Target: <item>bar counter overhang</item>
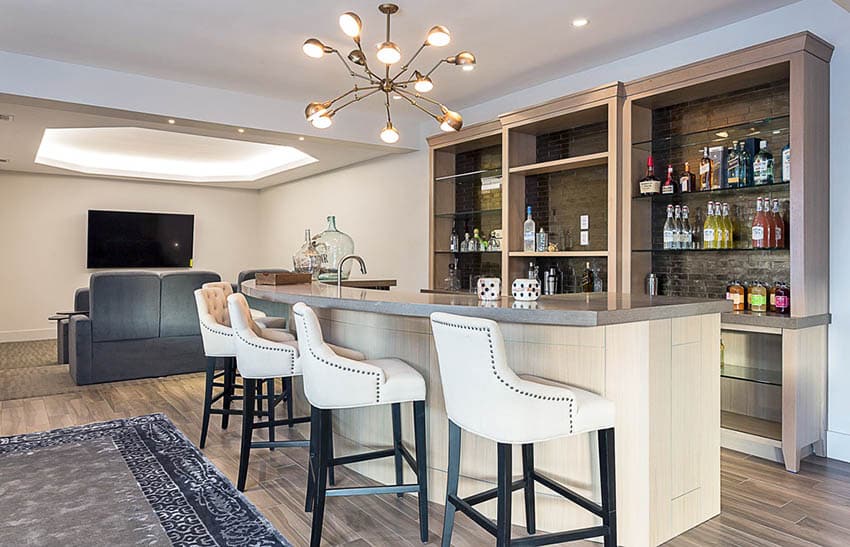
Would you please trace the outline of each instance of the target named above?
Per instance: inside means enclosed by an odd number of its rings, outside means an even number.
[[[242,292],[251,297],[290,304],[301,301],[317,310],[327,341],[362,351],[368,358],[399,357],[412,365],[427,379],[429,498],[440,505],[445,501],[448,427],[429,315],[436,310],[497,320],[503,332],[510,366],[519,374],[531,374],[573,385],[603,395],[616,403],[617,504],[619,543],[630,546],[658,545],[720,513],[720,314],[732,308],[727,301],[605,293],[574,294],[540,298],[537,302],[516,302],[506,297],[488,303],[473,296],[343,288],[339,298],[335,287],[319,283],[282,286],[257,286],[253,280],[243,283]],[[582,435],[536,445],[536,464],[539,469],[591,499],[599,499],[595,435]],[[389,407],[342,410],[335,414],[336,450],[338,456],[392,444]],[[496,444],[464,433],[459,493],[462,497],[495,486]],[[538,530],[561,530],[596,525],[597,519],[575,505],[541,488],[537,492]],[[351,464],[352,469],[387,485],[395,481],[392,460]],[[514,524],[525,524],[521,491],[514,494]],[[405,432],[412,432],[412,415],[404,408]],[[485,513],[494,517],[495,501],[480,506]],[[307,406],[303,397],[295,397],[303,412]],[[406,446],[414,439],[405,437]]]

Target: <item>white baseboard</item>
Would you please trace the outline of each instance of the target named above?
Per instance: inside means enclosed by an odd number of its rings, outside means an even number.
[[[13,331],[0,331],[0,343],[5,342],[32,341],[35,340],[56,339],[56,328],[47,328],[45,329],[36,329]]]
[[[781,448],[781,441],[770,439],[728,429],[721,428],[721,447],[751,455],[779,463],[783,463],[784,460]]]
[[[827,433],[827,456],[832,459],[840,460],[846,462],[850,462],[850,435],[844,433],[828,430]]]

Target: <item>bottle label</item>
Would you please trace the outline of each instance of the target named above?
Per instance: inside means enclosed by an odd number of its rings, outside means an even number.
[[[790,161],[791,163],[790,149],[784,149],[782,152],[782,178],[783,182],[790,182]]]
[[[660,192],[660,184],[661,184],[659,180],[651,180],[647,181],[641,181],[639,187],[641,194],[649,194],[656,193],[656,194]]]
[[[766,299],[765,295],[757,294],[753,294],[751,299],[751,303],[752,307],[761,307],[766,305]]]
[[[663,235],[663,240],[665,244],[667,244],[672,243],[674,239],[674,235],[673,231],[669,230],[664,230]]]
[[[760,226],[752,226],[752,241],[762,241],[764,238],[764,228]]]
[[[674,185],[670,184],[666,184],[662,187],[661,192],[663,194],[673,194],[674,192]]]
[[[714,240],[715,232],[714,234],[714,229],[710,228],[706,228],[708,229],[704,229],[703,236],[704,241],[707,242],[713,242]]]
[[[700,165],[699,171],[700,175],[704,175],[709,173],[710,171],[710,163],[705,163]]]
[[[784,309],[789,307],[789,300],[790,300],[788,296],[783,296],[777,295],[775,299],[775,307],[778,309]]]
[[[732,297],[733,305],[737,308],[743,305],[743,295],[739,293],[732,293]]]
[[[690,192],[691,190],[691,184],[690,177],[686,176],[684,176],[680,178],[680,188],[681,192]]]
[[[775,238],[778,243],[782,240],[782,228],[777,226],[775,228]]]

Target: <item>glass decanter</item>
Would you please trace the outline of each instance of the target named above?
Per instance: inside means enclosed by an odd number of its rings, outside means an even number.
[[[322,257],[318,279],[322,281],[336,281],[338,276],[337,265],[340,259],[354,252],[354,241],[350,236],[338,230],[336,226],[335,216],[327,216],[328,228],[315,238],[314,242]],[[351,269],[351,263],[349,260],[344,266],[341,275],[343,280],[348,279]]]
[[[317,279],[322,261],[322,255],[312,239],[310,229],[305,229],[305,242],[301,247],[293,256],[293,265],[295,273],[310,273],[314,279]]]

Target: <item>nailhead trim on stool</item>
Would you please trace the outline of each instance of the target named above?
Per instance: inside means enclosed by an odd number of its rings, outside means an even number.
[[[257,344],[251,342],[240,335],[237,330],[237,336],[241,341],[250,346],[267,351],[277,351],[282,352],[286,354],[290,357],[290,375],[295,375],[295,358],[294,354],[295,350],[294,348],[282,348],[261,346]]]
[[[491,371],[500,382],[507,387],[518,394],[535,399],[560,402],[568,402],[569,406],[570,433],[573,433],[574,427],[574,399],[569,397],[563,397],[543,396],[536,394],[527,392],[513,385],[498,374],[495,365],[495,357],[493,348],[492,335],[490,329],[483,327],[476,327],[458,324],[432,319],[432,322],[445,326],[462,329],[485,332],[486,336],[487,334],[491,364]]]

